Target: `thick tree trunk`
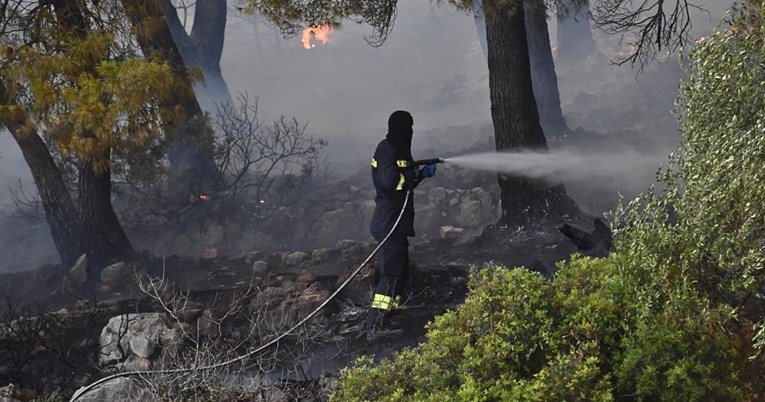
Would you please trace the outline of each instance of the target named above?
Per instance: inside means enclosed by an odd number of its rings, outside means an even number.
[[[168,124],[174,120],[169,114],[162,118],[165,122],[170,170],[171,196],[183,197],[212,189],[217,175],[213,152],[214,146],[214,136],[205,123],[203,112],[197,100],[183,60],[172,36],[166,17],[163,12],[160,0],[122,0],[122,4],[134,29],[138,43],[145,55],[156,55],[169,62],[178,77],[181,77],[185,85],[174,90],[168,104],[163,105],[169,109],[179,105],[184,113],[177,124]]]
[[[593,37],[589,19],[589,6],[588,1],[578,5],[579,0],[559,0],[557,40],[557,56],[558,60],[565,63],[578,62],[587,59],[595,50],[595,42]]]
[[[525,19],[531,69],[533,89],[540,117],[542,127],[548,138],[556,140],[565,136],[569,131],[562,113],[557,77],[550,42],[545,4],[543,0],[525,0],[524,5]]]
[[[100,171],[96,171],[91,161],[79,161],[78,166],[78,210],[79,220],[85,232],[85,247],[91,264],[104,265],[115,259],[124,259],[132,256],[133,252],[132,246],[121,225],[114,210],[111,200],[111,171],[108,167],[111,159],[110,151],[106,150],[101,157],[106,163],[107,168]],[[54,0],[53,4],[60,24],[68,33],[77,38],[85,38],[89,28],[79,2],[63,0]],[[100,273],[92,268],[89,273],[95,277]],[[91,133],[81,133],[80,135],[88,137]]]
[[[522,0],[506,2],[498,0],[485,0],[484,5],[494,11],[486,20],[491,110],[495,133],[497,151],[546,150],[547,146],[533,93],[530,65]],[[501,173],[499,177],[502,215],[500,224],[522,226],[548,220],[555,220],[572,211],[575,205],[566,195],[563,185],[552,184],[540,179],[533,179]]]
[[[198,100],[203,109],[209,113],[214,113],[218,104],[233,102],[227,85],[223,77],[220,65],[225,36],[227,9],[225,0],[198,0],[195,4],[194,20],[190,36],[180,20],[176,9],[170,0],[161,0],[162,11],[167,17],[168,26],[185,64],[189,67],[201,69],[205,81],[194,85]]]
[[[563,137],[570,131],[567,126],[561,110],[557,76],[551,48],[544,4],[543,0],[526,0],[524,3],[527,38],[531,68],[533,89],[540,117],[542,127],[549,138],[556,139]],[[481,0],[473,0],[475,23],[484,54],[487,59],[486,24]]]
[[[19,146],[26,162],[30,169],[43,207],[50,232],[62,264],[66,267],[71,266],[86,250],[85,232],[78,218],[77,212],[58,168],[43,141],[35,130],[25,122],[17,121],[5,121],[4,123]]]
[[[78,195],[80,217],[86,229],[88,254],[95,263],[103,265],[107,264],[114,259],[123,259],[130,258],[134,253],[132,246],[118,219],[111,202],[111,168],[106,168],[98,172],[90,161],[81,161],[78,167],[79,178]]]

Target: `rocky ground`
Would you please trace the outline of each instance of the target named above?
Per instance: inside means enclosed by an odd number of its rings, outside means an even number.
[[[211,254],[198,258],[145,258],[135,261],[120,262],[103,269],[97,284],[86,283],[88,266],[85,258],[63,276],[52,267],[2,277],[2,288],[8,296],[4,308],[8,312],[0,326],[0,380],[18,385],[13,394],[17,400],[27,400],[36,393],[62,392],[66,394],[112,371],[186,367],[189,352],[210,351],[204,361],[215,362],[247,351],[283,332],[327,299],[376,246],[371,243],[343,240],[331,247],[305,251],[278,252],[252,251],[229,256]],[[375,278],[374,263],[365,266],[357,277],[311,320],[272,350],[248,360],[260,368],[237,364],[235,372],[225,372],[229,388],[234,377],[239,387],[265,393],[281,392],[284,399],[291,399],[299,389],[305,400],[321,400],[327,395],[339,370],[363,354],[382,358],[423,341],[427,321],[464,301],[469,270],[490,261],[511,266],[524,266],[552,276],[555,261],[564,260],[573,252],[604,254],[604,244],[585,245],[582,251],[553,225],[530,230],[491,227],[477,237],[440,239],[414,244],[411,251],[412,270],[406,306],[393,317],[393,325],[405,331],[394,339],[367,340],[361,327]],[[122,379],[91,395],[96,400],[127,395],[125,387],[137,385]],[[591,222],[571,222],[588,231],[592,231]],[[34,310],[32,301],[47,308]],[[25,304],[13,304],[11,294]]]

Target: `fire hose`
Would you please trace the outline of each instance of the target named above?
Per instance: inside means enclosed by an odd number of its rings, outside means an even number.
[[[407,205],[411,191],[412,190],[408,189],[400,212],[394,224],[391,229],[385,237],[372,252],[329,297],[305,317],[292,327],[267,343],[253,350],[229,360],[205,366],[193,368],[184,368],[151,370],[131,371],[113,374],[98,380],[76,391],[69,402],[75,401],[98,386],[113,379],[125,377],[166,374],[176,374],[188,372],[195,370],[203,371],[215,369],[245,360],[251,357],[273,345],[283,338],[288,335],[308,321],[340,293],[358,274],[365,265],[376,255],[379,250],[387,241],[399,224]]]
[[[301,326],[314,316],[341,292],[358,274],[363,268],[377,253],[380,249],[388,240],[398,226],[406,208],[410,197],[411,189],[407,189],[403,205],[395,222],[390,231],[371,253],[329,297],[305,317],[289,329],[270,341],[259,347],[244,354],[228,360],[214,364],[193,368],[189,367],[185,368],[131,371],[118,373],[113,374],[100,379],[76,391],[69,402],[75,401],[98,386],[113,379],[125,377],[166,374],[176,374],[189,372],[193,370],[205,371],[223,367],[238,362],[243,361],[253,356],[275,344]],[[443,163],[446,161],[441,158],[434,158],[415,161],[409,165],[415,167],[423,165]]]

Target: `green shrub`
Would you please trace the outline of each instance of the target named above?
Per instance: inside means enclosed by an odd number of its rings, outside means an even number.
[[[744,385],[738,375],[744,361],[736,335],[723,329],[731,318],[730,310],[712,310],[693,288],[670,290],[663,305],[643,304],[652,297],[645,291],[619,279],[632,262],[619,254],[605,259],[574,258],[569,266],[561,266],[558,275],[550,283],[531,271],[490,266],[471,274],[469,295],[460,307],[437,318],[430,326],[426,341],[417,348],[403,351],[394,359],[375,363],[370,357],[359,360],[353,368],[344,371],[340,390],[332,400],[416,401],[425,400],[497,400],[532,401],[568,400],[606,401],[624,397],[648,400],[735,400],[741,398]]]

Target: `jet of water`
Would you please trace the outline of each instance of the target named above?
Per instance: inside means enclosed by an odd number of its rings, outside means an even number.
[[[543,178],[564,180],[601,179],[627,180],[639,173],[644,176],[646,171],[655,172],[666,158],[633,151],[622,151],[606,153],[584,153],[567,150],[558,150],[547,152],[509,152],[505,153],[493,152],[471,154],[447,158],[445,162],[468,168],[525,176],[535,178]]]

